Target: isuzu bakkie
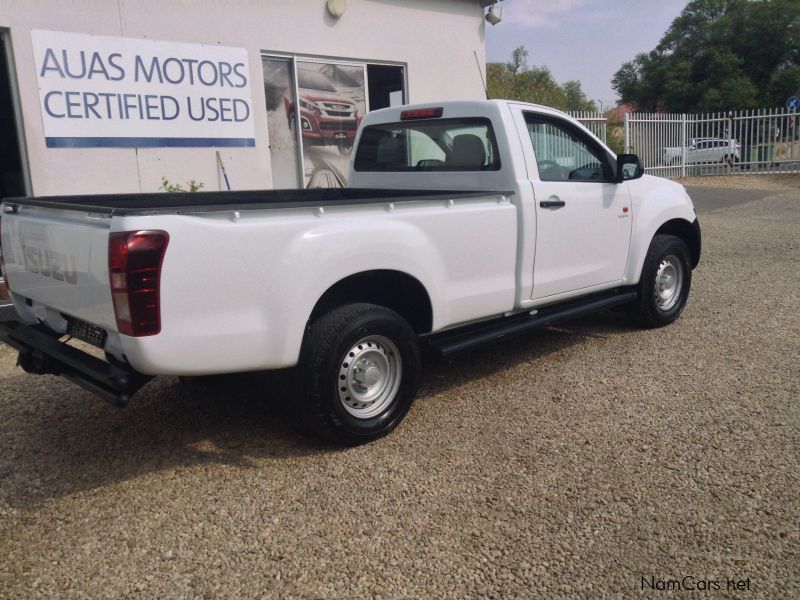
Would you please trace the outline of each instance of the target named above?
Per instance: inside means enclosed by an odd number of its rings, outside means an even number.
[[[331,189],[9,198],[2,203],[0,226],[4,271],[19,320],[2,324],[2,339],[19,350],[19,366],[31,373],[64,375],[121,406],[154,375],[196,376],[293,367],[302,386],[297,401],[301,413],[316,432],[344,444],[358,444],[387,434],[404,418],[415,396],[422,348],[448,355],[604,308],[618,307],[649,328],[668,325],[684,310],[701,249],[701,233],[692,203],[682,185],[645,174],[636,155],[616,155],[577,121],[551,108],[509,101],[475,101],[403,106],[368,113],[359,127],[346,189]],[[101,349],[96,357],[67,342],[73,336]]]

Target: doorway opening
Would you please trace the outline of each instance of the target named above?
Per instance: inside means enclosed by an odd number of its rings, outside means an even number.
[[[14,97],[12,91],[10,54],[6,45],[9,39],[0,30],[0,200],[7,197],[25,195],[26,189],[17,118],[16,118]],[[8,304],[10,300],[8,289],[0,272],[0,306]]]
[[[369,104],[369,109],[374,110],[401,105],[406,102],[405,93],[405,78],[404,67],[400,66],[372,64],[367,64]]]
[[[7,45],[8,40],[6,35],[0,30],[0,199],[7,197],[25,195],[26,189],[18,125],[18,121],[12,88],[11,73],[11,63]]]

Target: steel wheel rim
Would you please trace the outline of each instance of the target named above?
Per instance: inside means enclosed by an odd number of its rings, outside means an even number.
[[[683,286],[683,267],[681,262],[676,255],[669,255],[663,259],[660,263],[656,273],[654,285],[654,293],[658,308],[663,311],[668,311],[675,307],[679,302]]]
[[[340,401],[344,409],[352,416],[362,419],[372,418],[382,413],[394,400],[399,389],[402,376],[402,360],[397,346],[389,339],[383,336],[371,335],[358,340],[340,359],[337,389]]]

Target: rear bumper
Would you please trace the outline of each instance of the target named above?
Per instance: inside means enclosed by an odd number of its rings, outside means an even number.
[[[19,351],[18,364],[27,372],[35,374],[63,375],[72,381],[117,406],[122,407],[126,406],[133,395],[150,380],[150,376],[144,375],[125,365],[109,363],[59,341],[58,336],[43,326],[23,324],[17,321],[0,322],[0,340],[13,347]]]

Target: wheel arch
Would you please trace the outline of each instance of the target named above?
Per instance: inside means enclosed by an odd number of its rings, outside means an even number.
[[[656,230],[655,235],[663,234],[668,235],[672,235],[681,239],[686,243],[689,249],[691,257],[691,266],[693,270],[698,265],[701,252],[701,236],[698,221],[690,222],[681,218],[674,218],[664,223]]]
[[[390,270],[369,270],[350,275],[333,284],[324,292],[315,305],[309,317],[309,322],[314,320],[333,309],[351,303],[369,303],[389,308],[402,316],[417,334],[430,332],[433,327],[433,307],[428,291],[418,279],[402,271]]]

